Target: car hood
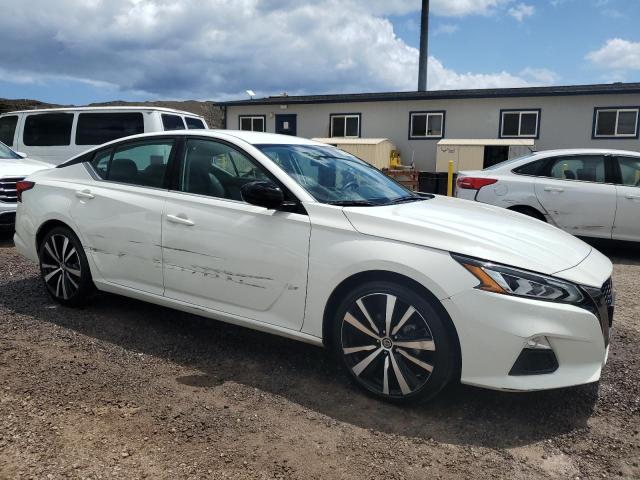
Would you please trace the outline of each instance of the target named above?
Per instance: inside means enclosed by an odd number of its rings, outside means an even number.
[[[344,213],[355,229],[360,233],[471,256],[546,274],[551,274],[574,267],[590,254],[592,248],[582,241],[559,229],[543,222],[509,210],[479,203],[436,195],[433,199],[416,202],[376,207],[344,207]]]
[[[32,159],[24,158],[22,159],[0,159],[0,177],[25,177],[37,171],[45,169],[54,168],[55,165]]]

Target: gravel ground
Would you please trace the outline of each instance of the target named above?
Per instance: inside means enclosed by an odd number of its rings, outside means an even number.
[[[454,385],[432,404],[402,408],[381,403],[362,394],[322,349],[103,293],[90,307],[76,311],[52,304],[39,281],[37,269],[17,254],[9,237],[0,238],[0,479],[114,478],[193,479],[209,478],[392,479],[457,478],[640,478],[640,366],[639,361],[640,327],[640,249],[617,245],[600,246],[615,262],[614,283],[619,294],[610,359],[599,385],[531,394],[508,394]]]

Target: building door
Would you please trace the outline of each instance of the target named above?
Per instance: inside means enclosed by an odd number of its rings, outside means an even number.
[[[483,168],[487,168],[503,161],[507,160],[509,156],[509,146],[488,146],[490,145],[484,147],[484,153]]]
[[[275,117],[275,133],[296,136],[297,134],[297,114],[277,114]]]

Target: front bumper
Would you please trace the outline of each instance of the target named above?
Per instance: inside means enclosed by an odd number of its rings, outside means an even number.
[[[0,202],[0,231],[7,230],[13,230],[15,222],[17,204],[11,203]]]
[[[472,289],[442,300],[455,325],[460,342],[462,359],[461,376],[462,383],[500,390],[529,391],[567,387],[598,381],[608,353],[609,331],[613,307],[606,306],[605,294],[596,288],[589,294],[601,293],[595,300],[593,311],[571,305],[533,300]],[[557,360],[557,367],[550,373],[514,375],[512,369],[531,339],[546,338]]]

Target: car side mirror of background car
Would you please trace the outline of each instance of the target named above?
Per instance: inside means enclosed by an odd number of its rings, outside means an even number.
[[[253,181],[245,184],[240,188],[242,197],[245,201],[251,204],[264,207],[270,209],[277,209],[282,207],[284,203],[284,195],[281,189],[275,184],[269,181]]]

